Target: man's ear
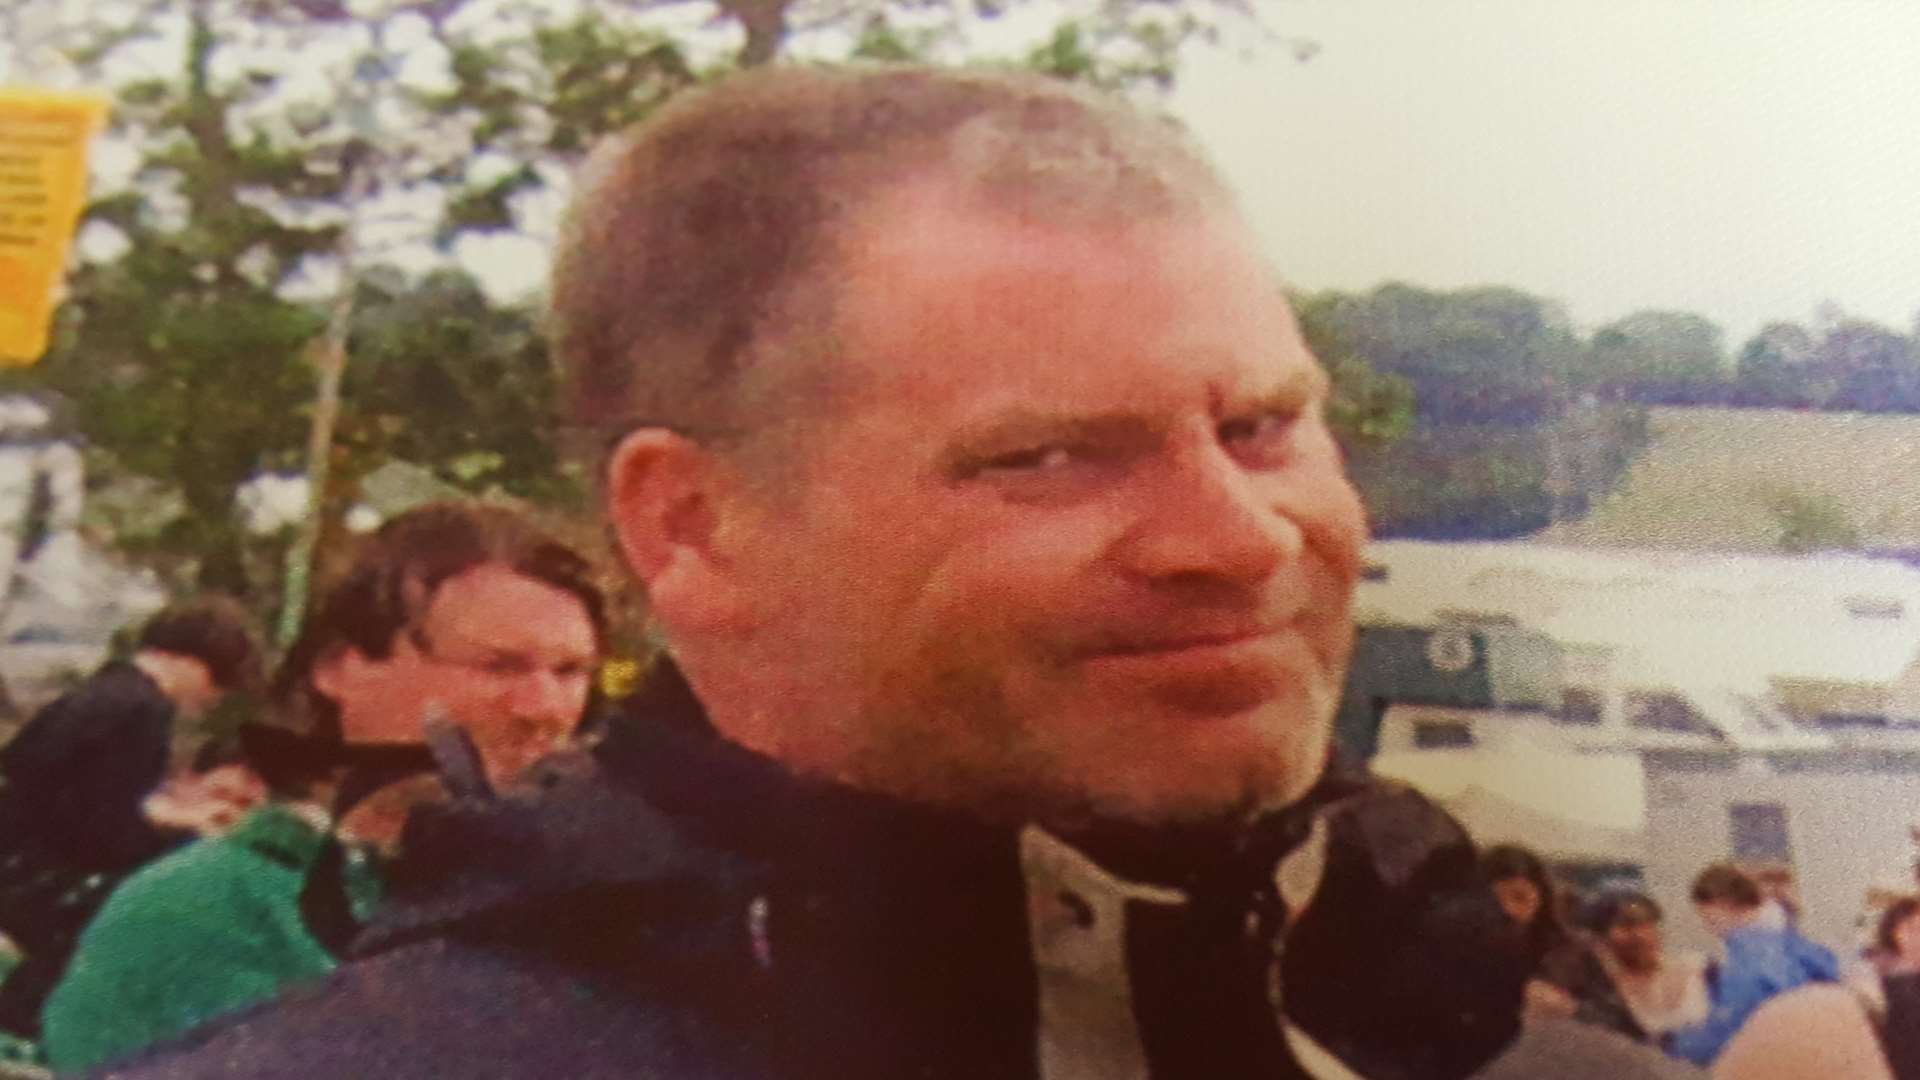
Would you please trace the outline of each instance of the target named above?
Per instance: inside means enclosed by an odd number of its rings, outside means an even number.
[[[623,557],[645,586],[649,606],[671,626],[713,625],[731,620],[741,610],[739,586],[730,572],[733,568],[722,541],[722,516],[729,508],[730,483],[721,461],[689,439],[661,428],[644,428],[624,436],[612,454],[607,471],[608,514]]]

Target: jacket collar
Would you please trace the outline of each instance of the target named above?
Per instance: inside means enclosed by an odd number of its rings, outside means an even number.
[[[302,870],[311,865],[325,842],[325,814],[317,814],[318,821],[312,820],[304,808],[282,801],[270,801],[242,819],[225,838],[228,842],[246,848],[274,861]]]
[[[693,691],[672,660],[663,658],[655,664],[627,710],[596,749],[596,757],[612,779],[635,787],[650,805],[677,818],[706,843],[794,873],[843,878],[851,869],[869,877],[877,867],[894,863],[944,877],[964,877],[978,861],[1007,858],[1016,842],[1014,831],[949,811],[792,773],[780,763],[726,740],[713,728]],[[941,857],[888,858],[939,852]]]

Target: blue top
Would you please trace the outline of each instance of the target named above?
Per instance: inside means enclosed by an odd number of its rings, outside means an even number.
[[[1789,928],[1750,926],[1736,930],[1725,938],[1726,959],[1712,979],[1712,1010],[1700,1024],[1672,1032],[1668,1046],[1675,1055],[1703,1066],[1710,1064],[1749,1018],[1765,1001],[1810,982],[1833,982],[1839,980],[1839,963],[1832,952]]]

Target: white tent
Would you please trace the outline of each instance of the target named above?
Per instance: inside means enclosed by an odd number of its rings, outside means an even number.
[[[1645,862],[1645,775],[1639,755],[1631,753],[1563,753],[1517,746],[1497,752],[1417,751],[1380,754],[1372,762],[1374,773],[1408,782],[1451,810],[1481,843],[1518,843],[1558,859],[1639,863]]]

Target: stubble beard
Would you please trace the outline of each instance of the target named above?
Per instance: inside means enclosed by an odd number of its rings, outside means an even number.
[[[999,679],[982,669],[950,663],[922,666],[918,678],[881,680],[893,690],[849,722],[852,750],[839,765],[840,779],[857,787],[956,811],[992,824],[1017,827],[1035,823],[1060,832],[1081,831],[1107,822],[1135,826],[1236,826],[1297,801],[1319,778],[1326,762],[1333,711],[1332,692],[1316,684],[1306,687],[1300,713],[1279,736],[1264,744],[1250,741],[1243,751],[1197,783],[1166,779],[1167,770],[1194,766],[1177,758],[1178,747],[1127,745],[1130,732],[1143,737],[1153,724],[1119,723],[1099,737],[1057,737],[1063,717],[1023,717]],[[1196,718],[1194,723],[1248,723],[1252,720]]]

